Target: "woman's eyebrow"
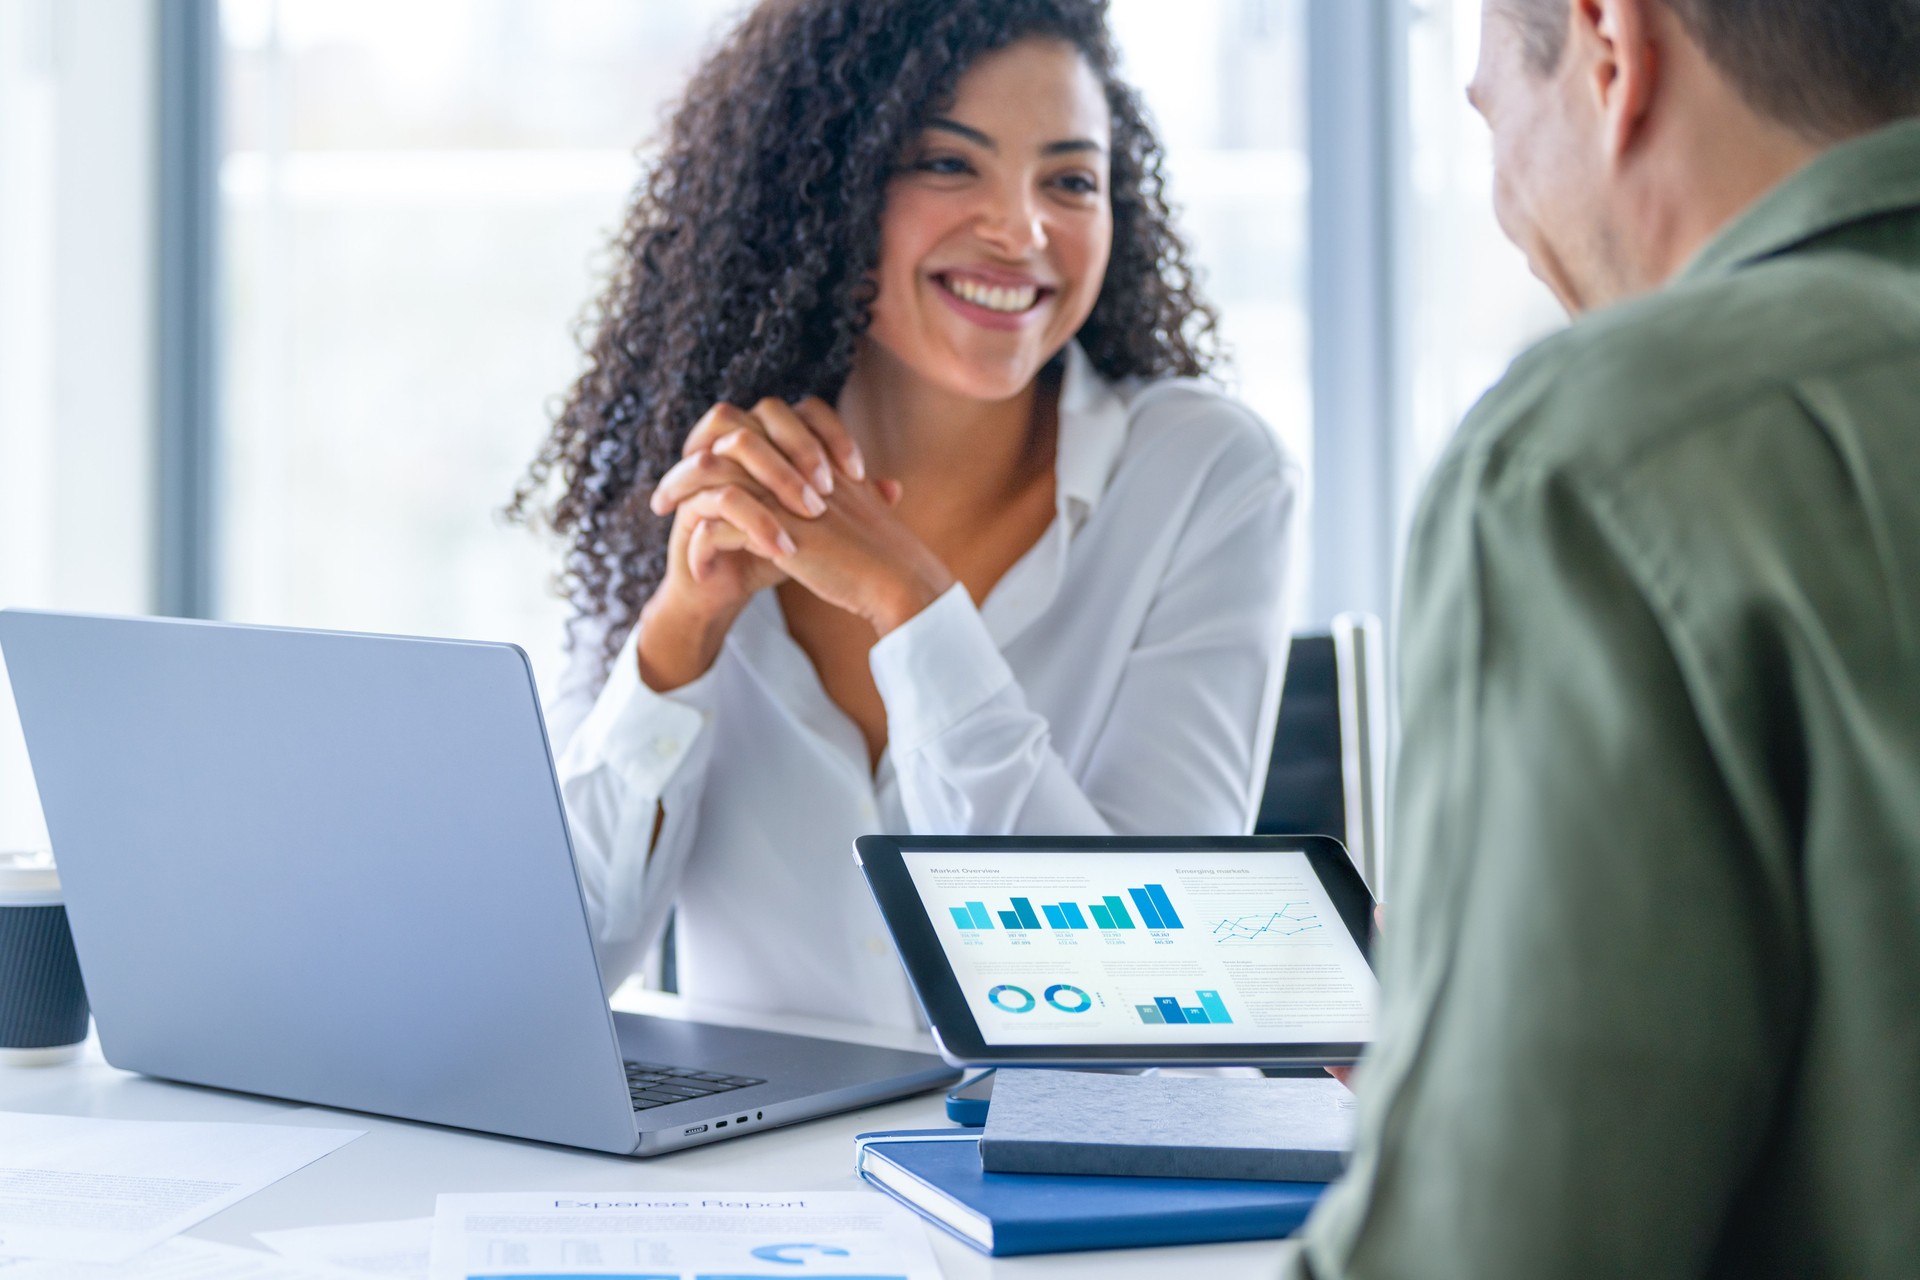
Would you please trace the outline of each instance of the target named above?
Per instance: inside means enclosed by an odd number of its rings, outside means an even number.
[[[931,130],[937,130],[952,133],[990,151],[997,151],[997,145],[990,136],[974,128],[944,117],[937,117],[929,120],[926,127]]]
[[[997,152],[998,148],[994,139],[979,130],[945,117],[936,117],[927,122],[927,129],[951,133],[991,152]],[[1048,156],[1086,152],[1105,153],[1106,147],[1091,138],[1072,138],[1048,143],[1041,148],[1041,154]]]

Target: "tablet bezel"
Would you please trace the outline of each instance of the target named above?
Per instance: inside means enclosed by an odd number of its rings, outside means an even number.
[[[901,853],[1080,852],[1109,854],[1211,852],[1304,852],[1368,965],[1372,969],[1373,897],[1340,841],[1326,836],[1179,837],[932,837],[873,835],[857,838],[854,854],[892,936],[943,1058],[959,1066],[1214,1066],[1233,1065],[1289,1067],[1352,1065],[1367,1046],[1362,1043],[1241,1043],[1155,1046],[1149,1045],[987,1045]]]

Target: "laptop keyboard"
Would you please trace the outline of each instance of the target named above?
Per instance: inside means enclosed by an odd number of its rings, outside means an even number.
[[[628,1061],[624,1063],[634,1109],[639,1111],[693,1099],[712,1096],[767,1082],[762,1079],[730,1075],[658,1064]]]

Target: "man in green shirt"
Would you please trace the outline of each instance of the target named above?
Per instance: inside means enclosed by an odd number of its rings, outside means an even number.
[[[1413,536],[1402,619],[1403,746],[1397,785],[1379,1044],[1355,1080],[1364,1122],[1350,1170],[1313,1219],[1286,1274],[1328,1280],[1920,1276],[1920,119],[1920,0],[1488,0],[1474,100],[1493,128],[1501,222],[1578,320],[1522,358],[1465,423],[1433,479]]]

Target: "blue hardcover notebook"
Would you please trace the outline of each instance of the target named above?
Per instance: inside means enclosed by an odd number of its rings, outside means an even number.
[[[973,1246],[995,1256],[1287,1237],[1301,1225],[1324,1190],[1324,1184],[1203,1179],[984,1173],[978,1151],[979,1128],[868,1133],[856,1137],[856,1168],[862,1177]]]

